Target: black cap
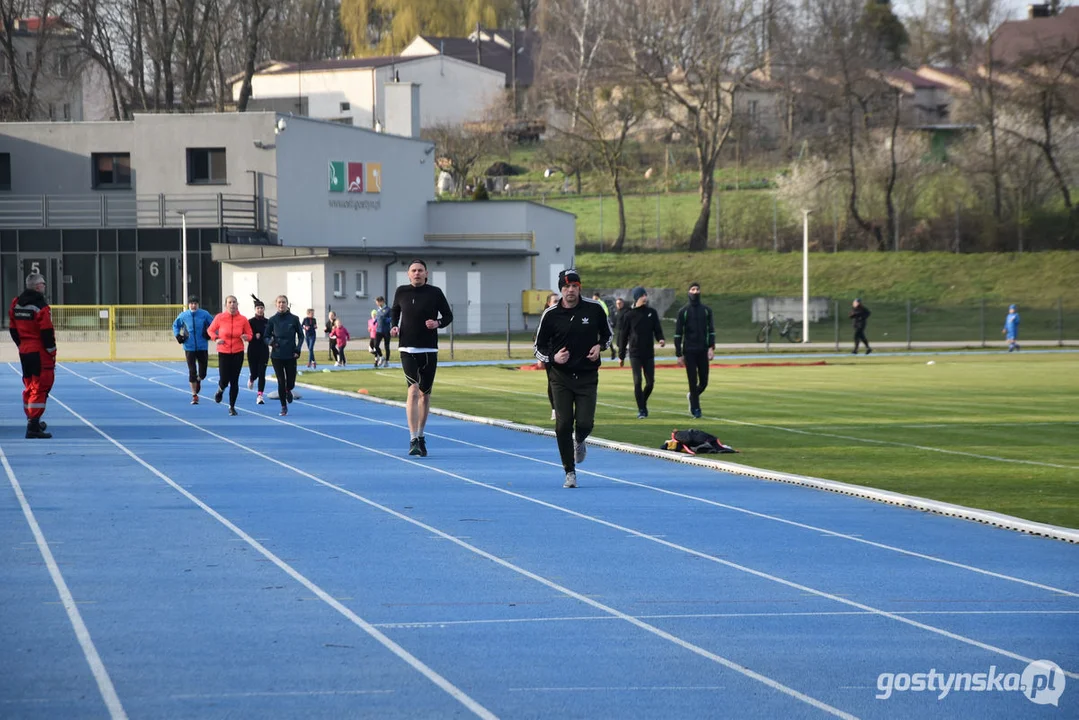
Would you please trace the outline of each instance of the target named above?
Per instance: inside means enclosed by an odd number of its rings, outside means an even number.
[[[197,304],[200,302],[198,296],[194,295],[190,295],[188,298],[188,304],[192,303],[196,303]]]
[[[578,272],[574,269],[567,269],[560,272],[558,278],[558,289],[561,290],[567,285],[571,283],[581,284],[581,280]]]

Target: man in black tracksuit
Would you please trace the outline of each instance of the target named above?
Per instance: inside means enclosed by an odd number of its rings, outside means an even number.
[[[872,350],[865,334],[867,320],[871,313],[867,307],[861,302],[860,298],[855,298],[849,316],[852,320],[852,324],[854,332],[854,349],[851,354],[858,354],[859,341],[865,345],[866,349],[866,355],[870,354]]]
[[[695,282],[689,286],[688,294],[689,302],[678,311],[674,340],[675,350],[679,365],[685,367],[688,376],[689,390],[687,394],[690,414],[696,418],[701,417],[700,396],[708,385],[709,363],[714,357],[715,337],[713,313],[709,307],[701,303],[701,285]]]
[[[559,273],[558,286],[563,299],[543,312],[536,332],[535,355],[548,369],[548,379],[556,414],[556,439],[565,474],[564,488],[576,488],[576,464],[582,462],[586,455],[585,441],[593,429],[598,390],[598,372],[601,352],[610,346],[612,333],[607,315],[598,303],[581,298],[580,277],[576,270],[568,269]]]
[[[410,433],[409,455],[428,456],[424,431],[429,412],[430,399],[437,366],[438,330],[452,323],[453,315],[447,299],[441,289],[427,283],[427,266],[423,260],[415,259],[408,267],[409,284],[396,288],[392,306],[391,335],[399,338],[398,352],[408,387],[406,415]]]
[[[616,349],[619,344],[621,330],[620,330],[623,319],[629,310],[624,299],[620,297],[615,300],[615,309],[611,317],[611,321],[612,329],[614,333],[611,351],[613,360],[616,356]]]
[[[648,305],[648,297],[644,287],[635,287],[632,292],[634,304],[632,308],[623,314],[618,331],[620,367],[624,365],[625,358],[628,352],[630,359],[634,384],[634,393],[638,408],[638,419],[648,418],[647,401],[654,387],[655,362],[654,342],[658,342],[661,347],[666,346],[659,316],[656,310]],[[645,383],[642,388],[642,374]]]
[[[280,416],[288,415],[287,404],[292,403],[297,371],[297,364],[304,342],[304,333],[299,318],[290,312],[288,297],[279,294],[275,301],[277,313],[268,319],[263,344],[270,346],[270,356],[277,380],[279,397],[281,405]]]

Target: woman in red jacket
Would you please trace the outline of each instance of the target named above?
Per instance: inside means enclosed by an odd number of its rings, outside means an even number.
[[[229,415],[236,416],[235,405],[239,391],[239,380],[244,360],[244,343],[250,341],[253,335],[248,319],[238,312],[238,302],[235,296],[229,295],[225,301],[226,310],[216,316],[207,331],[211,340],[215,341],[219,356],[219,387],[214,397],[215,403],[221,403],[225,388],[229,387]]]

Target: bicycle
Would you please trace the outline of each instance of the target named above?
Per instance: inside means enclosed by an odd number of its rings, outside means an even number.
[[[801,326],[792,319],[773,315],[769,318],[760,329],[757,335],[757,342],[765,342],[769,335],[777,335],[786,339],[792,343],[801,342]]]

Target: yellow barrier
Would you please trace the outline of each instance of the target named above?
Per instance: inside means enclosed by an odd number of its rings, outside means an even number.
[[[178,360],[183,358],[182,348],[176,343],[172,330],[173,321],[183,308],[179,305],[55,305],[50,308],[57,338],[58,356],[61,362],[70,361]],[[11,355],[17,361],[13,343],[7,343],[10,347],[2,355]]]

